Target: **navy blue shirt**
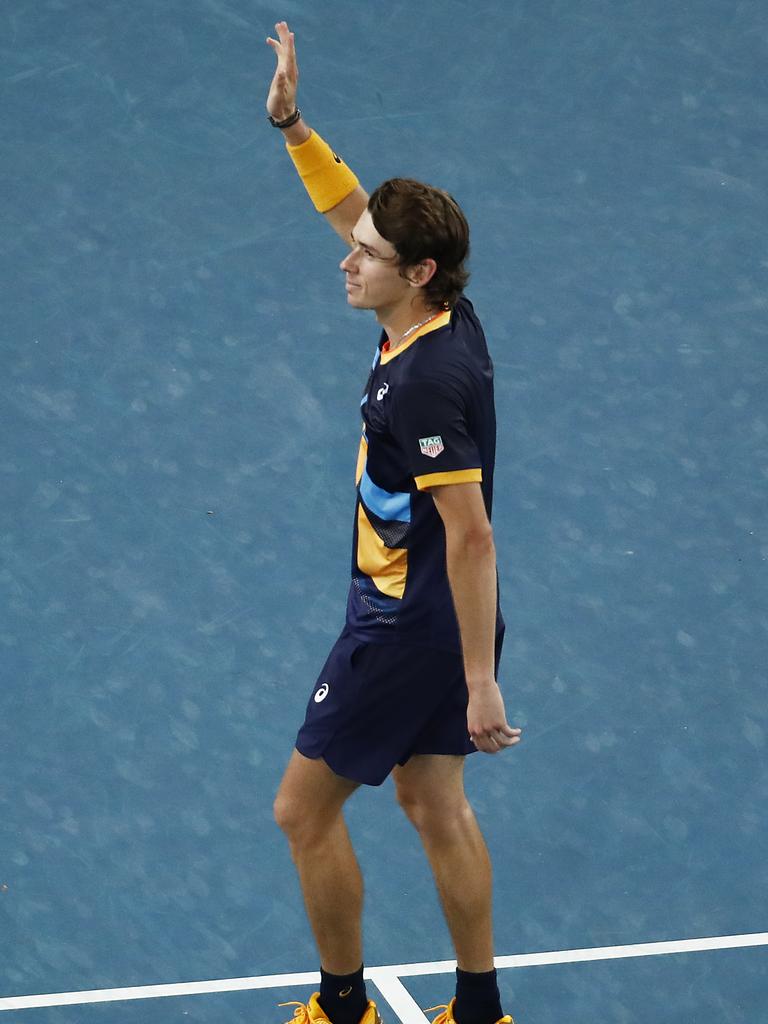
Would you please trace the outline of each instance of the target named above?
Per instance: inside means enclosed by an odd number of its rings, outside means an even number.
[[[489,519],[491,515],[496,433],[492,366],[483,331],[470,302],[462,296],[453,310],[441,312],[392,352],[387,351],[387,337],[382,334],[361,403],[363,427],[357,470],[357,498],[352,559],[352,576],[347,609],[347,627],[356,638],[373,643],[409,643],[460,652],[462,646],[447,574],[444,528],[429,489],[442,484],[480,482]],[[501,613],[497,611],[497,630],[502,626]]]

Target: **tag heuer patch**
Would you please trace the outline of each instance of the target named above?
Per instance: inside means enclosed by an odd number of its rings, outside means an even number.
[[[436,458],[444,449],[444,447],[441,436],[438,435],[419,439],[420,450],[422,454],[431,458]]]

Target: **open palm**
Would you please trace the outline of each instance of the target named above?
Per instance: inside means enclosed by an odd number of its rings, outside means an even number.
[[[295,50],[294,34],[290,32],[286,22],[278,22],[275,27],[278,35],[278,40],[268,37],[266,41],[275,53],[277,60],[276,70],[270,88],[266,104],[268,113],[277,120],[285,120],[296,110],[296,98],[298,79],[298,69]]]

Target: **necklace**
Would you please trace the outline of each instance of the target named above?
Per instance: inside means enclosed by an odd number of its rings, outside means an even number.
[[[408,328],[397,340],[394,344],[390,342],[388,347],[388,351],[391,352],[395,350],[412,334],[419,329],[438,317],[443,312],[442,310],[438,312],[430,315],[426,318]]]

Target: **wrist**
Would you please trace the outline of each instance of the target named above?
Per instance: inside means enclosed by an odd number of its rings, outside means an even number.
[[[294,147],[302,144],[308,140],[312,134],[311,130],[301,117],[296,123],[286,128],[281,130],[286,143]]]
[[[267,117],[271,125],[281,131],[287,143],[294,146],[299,145],[310,137],[311,131],[303,120],[301,112],[296,104],[290,112],[276,115],[268,111]]]
[[[267,116],[270,123],[273,127],[281,129],[287,129],[300,120],[301,116],[301,112],[296,104],[289,114],[281,114],[278,118],[269,112]]]
[[[487,691],[497,686],[494,670],[492,669],[485,671],[465,671],[465,677],[470,695],[476,695]]]

